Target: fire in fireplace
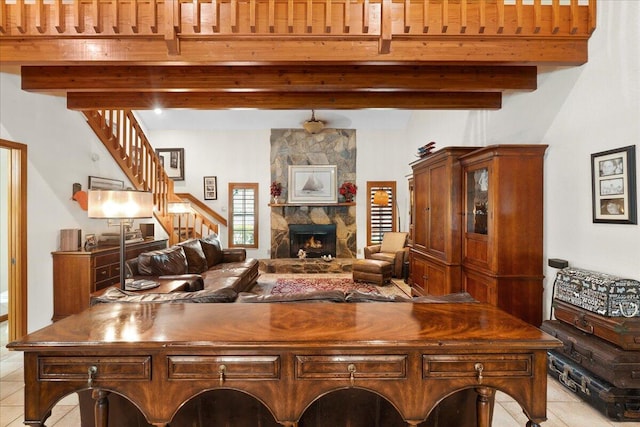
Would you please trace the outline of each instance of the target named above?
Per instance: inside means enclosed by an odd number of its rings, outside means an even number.
[[[336,257],[336,224],[291,224],[289,227],[290,251],[290,257],[297,257],[300,249],[304,250],[307,254],[307,258],[319,258],[325,255],[329,255]]]

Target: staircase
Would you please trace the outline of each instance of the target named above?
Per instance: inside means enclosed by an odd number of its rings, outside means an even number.
[[[154,208],[154,216],[169,236],[169,245],[173,245],[189,237],[200,237],[219,232],[219,225],[227,226],[226,219],[209,208],[191,195],[183,193],[179,195],[174,192],[174,185],[162,166],[159,159],[131,110],[94,110],[83,112],[90,126],[136,189],[142,191],[148,191],[153,194]],[[189,201],[216,221],[217,223],[210,221],[208,217],[195,210],[190,213],[176,215],[168,213],[168,203]],[[180,228],[190,231],[186,234],[179,231],[176,223],[180,223]]]

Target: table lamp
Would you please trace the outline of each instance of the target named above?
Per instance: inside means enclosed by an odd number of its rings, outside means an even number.
[[[133,190],[89,190],[88,195],[88,217],[93,218],[116,219],[120,220],[120,286],[124,291],[126,278],[125,269],[125,225],[128,219],[141,218],[148,218],[153,216],[153,200],[152,193]]]

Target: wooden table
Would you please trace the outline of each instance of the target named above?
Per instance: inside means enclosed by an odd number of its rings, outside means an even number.
[[[120,393],[138,406],[152,425],[166,426],[181,405],[202,391],[228,388],[242,391],[262,401],[272,412],[277,422],[285,426],[296,426],[305,408],[326,393],[350,387],[372,390],[392,403],[409,425],[418,425],[444,397],[458,390],[473,388],[477,393],[478,426],[487,427],[490,421],[490,402],[496,388],[506,392],[518,401],[529,419],[528,426],[537,426],[546,419],[546,350],[562,345],[560,341],[490,305],[467,303],[448,304],[386,303],[157,304],[101,304],[48,326],[8,345],[10,349],[24,351],[25,394],[25,424],[42,425],[55,401],[72,392],[91,388],[96,399],[97,425],[106,425],[106,396],[109,390]]]

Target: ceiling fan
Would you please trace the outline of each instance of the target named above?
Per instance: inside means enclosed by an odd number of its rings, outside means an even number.
[[[321,131],[324,127],[325,123],[322,121],[315,118],[315,112],[316,111],[312,110],[312,114],[310,119],[303,122],[303,127],[307,132],[311,134],[315,134]]]

